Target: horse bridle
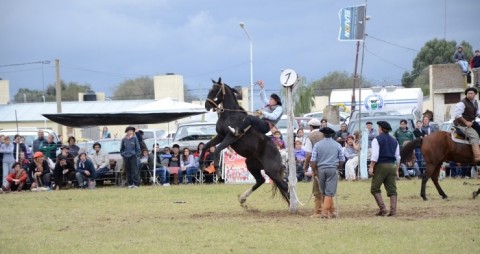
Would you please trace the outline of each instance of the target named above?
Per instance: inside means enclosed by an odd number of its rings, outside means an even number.
[[[215,100],[213,100],[209,98],[206,99],[208,102],[214,106],[214,111],[222,112],[225,110],[220,106],[222,105],[217,104],[216,101],[214,101],[219,99],[217,99],[221,92],[224,98],[225,96],[225,87],[223,83],[217,84],[219,83],[214,83],[214,85],[219,86],[220,86],[220,88],[217,93],[215,97],[214,98]]]

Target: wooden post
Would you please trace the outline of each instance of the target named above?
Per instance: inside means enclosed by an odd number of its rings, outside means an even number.
[[[56,95],[57,109],[57,113],[61,113],[62,112],[61,105],[62,90],[61,87],[60,70],[60,66],[59,59],[57,59],[55,60],[56,66]],[[57,134],[63,136],[63,126],[62,126],[59,124],[57,124],[58,128]]]
[[[295,157],[294,144],[294,136],[293,134],[294,130],[293,125],[293,121],[295,121],[293,111],[293,104],[292,87],[286,87],[286,100],[287,120],[288,118],[287,125],[287,130],[286,145],[288,156],[288,164],[289,174],[288,178],[289,182],[290,204],[290,209],[289,209],[291,213],[298,213],[298,201],[296,195],[296,186],[297,182],[296,171]]]

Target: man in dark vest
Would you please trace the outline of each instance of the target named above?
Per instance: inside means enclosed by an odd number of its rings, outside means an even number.
[[[383,184],[390,199],[391,210],[388,216],[396,216],[397,204],[397,197],[396,178],[399,167],[400,159],[399,146],[397,140],[388,134],[392,129],[389,123],[385,121],[378,121],[377,124],[379,127],[379,134],[372,142],[372,148],[371,161],[368,172],[371,177],[372,175],[371,188],[371,192],[380,210],[375,214],[378,216],[383,216],[387,215],[387,211],[381,195],[381,185]]]
[[[480,162],[480,150],[479,143],[480,125],[474,120],[480,113],[477,101],[475,99],[477,92],[476,88],[470,87],[465,90],[466,97],[456,104],[454,113],[455,115],[454,125],[464,132],[468,138],[470,144],[471,144],[475,162]]]
[[[317,118],[313,118],[307,123],[311,131],[308,136],[305,142],[304,149],[307,153],[303,168],[305,173],[306,173],[311,161],[311,157],[314,145],[318,142],[324,138],[324,134],[319,131],[320,125],[321,127],[321,122]],[[324,200],[323,194],[320,190],[318,182],[318,178],[316,170],[312,170],[314,178],[312,182],[313,186],[313,190],[312,191],[315,198],[314,201],[315,204],[314,213],[311,217],[314,218],[320,218],[322,213],[322,208]]]

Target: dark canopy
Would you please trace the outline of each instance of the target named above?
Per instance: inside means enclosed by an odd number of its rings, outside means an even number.
[[[82,127],[104,125],[117,125],[140,124],[149,124],[169,122],[186,117],[205,113],[206,112],[191,111],[189,112],[167,112],[137,113],[70,113],[48,114],[43,114],[43,116],[54,122],[58,123],[65,126],[74,127]]]

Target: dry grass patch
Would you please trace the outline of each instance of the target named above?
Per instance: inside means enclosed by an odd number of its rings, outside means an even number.
[[[137,189],[123,189],[112,187],[99,188],[95,190],[72,190],[56,192],[0,194],[1,206],[0,248],[3,253],[144,253],[312,253],[320,251],[324,253],[383,253],[387,251],[397,253],[448,253],[454,251],[458,253],[476,253],[480,245],[477,238],[480,232],[480,200],[473,200],[470,193],[479,186],[463,185],[463,180],[450,179],[440,182],[450,199],[446,202],[438,195],[432,183],[428,183],[427,194],[430,200],[424,203],[419,196],[420,180],[398,181],[399,200],[398,207],[399,216],[395,218],[380,218],[373,216],[377,208],[374,200],[369,191],[370,181],[339,182],[338,195],[335,199],[341,218],[327,221],[309,218],[313,207],[312,199],[305,207],[299,206],[298,214],[289,214],[287,205],[278,197],[271,200],[270,185],[265,185],[251,195],[244,208],[239,205],[237,197],[249,187],[245,185],[203,185],[160,187],[144,187]],[[299,183],[297,188],[300,201],[308,202],[312,183]],[[464,180],[471,184],[476,184],[479,180]]]

